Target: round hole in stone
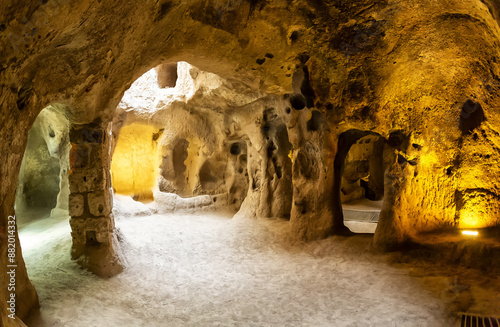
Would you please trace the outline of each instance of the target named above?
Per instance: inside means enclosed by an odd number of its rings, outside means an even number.
[[[300,36],[300,32],[298,31],[293,31],[290,36],[290,40],[293,42],[297,41]]]
[[[293,109],[294,108],[296,110],[301,110],[305,108],[306,106],[306,101],[305,97],[301,94],[299,93],[295,93],[297,94],[293,94],[290,98],[290,103]]]
[[[233,155],[239,155],[241,152],[241,148],[239,144],[238,143],[234,143],[231,145],[230,152]]]
[[[103,205],[101,204],[99,204],[98,209],[99,212],[102,213],[104,209]]]

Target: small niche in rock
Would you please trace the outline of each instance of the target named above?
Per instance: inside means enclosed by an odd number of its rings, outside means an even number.
[[[299,209],[300,207],[301,214],[306,214],[307,212],[307,204],[305,200],[300,201],[302,202],[296,203],[296,204]]]
[[[241,152],[241,148],[239,144],[237,143],[233,143],[230,148],[230,153],[233,155],[239,155]]]
[[[306,106],[306,99],[303,95],[299,93],[294,93],[296,94],[291,95],[290,99],[290,103],[293,109],[294,108],[296,110],[301,110],[305,108]]]
[[[162,64],[156,67],[158,84],[160,88],[171,88],[175,87],[177,82],[178,76],[177,67],[178,69],[178,64],[176,63],[165,63],[167,64]]]
[[[459,127],[463,135],[464,134],[471,134],[473,130],[480,126],[483,121],[485,121],[485,117],[484,112],[479,102],[475,102],[470,99],[468,99],[464,104],[461,111],[459,123]]]
[[[307,122],[307,127],[308,131],[318,131],[320,128],[322,124],[323,119],[322,115],[319,111],[315,110],[313,112],[312,110],[312,115],[311,119]]]
[[[205,161],[205,162],[200,169],[199,174],[199,179],[201,187],[205,190],[214,190],[217,185],[217,181],[218,183],[217,177],[213,174],[215,170],[214,169],[209,161]]]
[[[188,152],[189,142],[184,139],[178,140],[173,149],[172,153],[174,173],[176,177],[180,180],[182,179],[185,172],[187,168],[184,162],[188,157]]]
[[[304,96],[306,100],[306,104],[308,108],[314,107],[315,92],[314,91],[310,83],[308,67],[303,67],[304,77],[300,90],[301,92]]]
[[[407,161],[402,155],[398,154],[397,160],[398,164],[402,164],[407,162]]]
[[[274,143],[273,142],[269,142],[271,143],[268,146],[267,151],[268,157],[272,157],[274,151],[277,149]]]
[[[305,52],[302,53],[298,55],[298,59],[299,59],[301,63],[305,64],[310,58],[310,56]]]
[[[277,177],[279,178],[277,179],[281,179],[282,177],[282,168],[280,166],[276,166],[275,168]]]
[[[406,151],[409,141],[409,137],[405,135],[403,131],[401,130],[398,130],[391,132],[387,141],[387,144],[391,147],[402,151]]]
[[[300,32],[298,31],[293,31],[290,35],[290,37],[289,37],[292,44],[298,40],[300,36]]]
[[[96,232],[94,231],[87,231],[86,234],[86,244],[89,245],[97,245],[100,243],[97,241]]]

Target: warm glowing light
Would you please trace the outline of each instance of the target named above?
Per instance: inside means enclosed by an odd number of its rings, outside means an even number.
[[[464,235],[472,236],[476,236],[478,235],[478,231],[468,230],[463,230],[462,233]]]
[[[156,182],[157,171],[159,168],[159,161],[157,149],[158,136],[158,130],[154,127],[142,124],[135,123],[130,125],[123,127],[120,132],[111,163],[112,183],[117,193],[129,195],[138,194],[146,195],[151,194]]]
[[[475,230],[478,228],[482,228],[487,227],[488,215],[486,215],[484,211],[481,203],[469,203],[468,207],[462,209],[460,212],[459,228],[466,230]]]

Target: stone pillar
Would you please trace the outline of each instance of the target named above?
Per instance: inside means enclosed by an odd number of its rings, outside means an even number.
[[[115,249],[117,245],[115,232],[114,219],[112,215],[112,200],[113,196],[111,186],[110,168],[111,132],[110,125],[97,120],[90,124],[72,125],[70,129],[70,161],[69,182],[70,190],[69,201],[70,223],[72,230],[73,243],[72,248],[72,258],[79,261],[82,265],[99,276],[110,277],[121,272],[123,268]]]
[[[328,237],[334,230],[334,223],[333,219],[334,213],[332,192],[334,179],[333,166],[333,145],[329,142],[318,142],[318,140],[313,140],[316,142],[307,142],[299,148],[293,149],[293,202],[290,221],[293,232],[302,239],[307,240],[313,240]]]
[[[293,199],[290,220],[292,232],[300,238],[306,240],[313,240],[327,237],[334,232],[334,198],[332,194],[334,182],[334,162],[336,147],[331,130],[327,122],[319,111],[305,108],[305,101],[301,107],[296,104],[294,95],[290,99],[290,107],[285,109],[285,118],[290,142],[293,146],[292,155]]]
[[[408,220],[407,213],[402,210],[402,195],[407,187],[410,173],[405,164],[394,163],[388,167],[385,173],[384,200],[376,230],[374,236],[374,243],[375,247],[381,250],[388,251],[397,250],[404,242],[408,240],[408,232],[411,228]]]

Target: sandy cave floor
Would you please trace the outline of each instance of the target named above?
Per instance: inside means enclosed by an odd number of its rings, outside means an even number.
[[[29,224],[19,232],[29,275],[38,292],[41,305],[41,317],[33,317],[28,326],[63,326],[67,327],[90,326],[412,326],[457,326],[456,318],[450,314],[450,301],[458,302],[450,291],[455,283],[452,276],[429,275],[407,265],[390,263],[390,255],[375,254],[370,248],[371,236],[363,235],[348,238],[336,237],[310,243],[294,242],[288,236],[288,223],[280,220],[248,219],[231,219],[211,213],[118,217],[116,224],[122,235],[122,251],[126,261],[126,270],[120,275],[110,279],[101,279],[82,269],[70,259],[71,236],[67,219],[46,219]]]

